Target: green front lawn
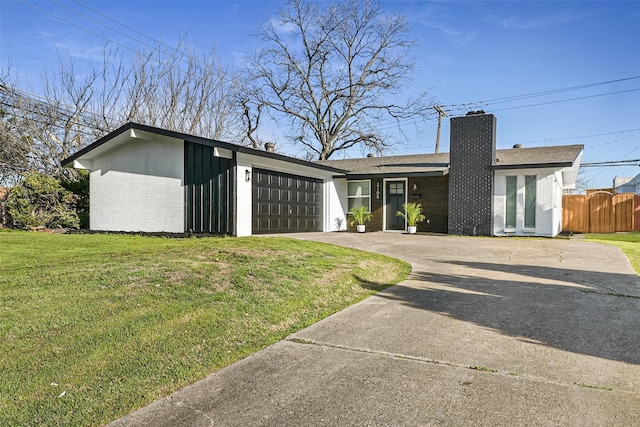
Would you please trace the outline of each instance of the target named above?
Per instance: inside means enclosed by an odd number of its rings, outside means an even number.
[[[614,245],[622,249],[622,250],[629,259],[632,266],[638,275],[640,276],[640,232],[636,232],[632,233],[600,234],[590,234],[586,235],[587,240],[607,244]]]
[[[20,232],[4,232],[0,234],[0,425],[92,426],[104,424],[202,378],[313,323],[407,277],[410,267],[407,263],[379,255],[329,245],[284,238],[231,238],[175,239],[117,235],[56,235]]]

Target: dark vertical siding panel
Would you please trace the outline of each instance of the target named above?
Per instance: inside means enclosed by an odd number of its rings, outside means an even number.
[[[186,225],[185,230],[189,231],[194,229],[195,220],[194,215],[194,186],[195,181],[193,161],[195,157],[194,150],[195,149],[194,144],[185,142],[184,146],[185,148],[185,159],[184,163],[185,167],[185,193],[186,200],[185,209]]]
[[[194,200],[194,214],[195,220],[194,227],[194,231],[203,232],[202,223],[202,194],[203,172],[202,162],[203,150],[203,146],[198,144],[194,145],[194,185],[195,189]]]
[[[231,205],[229,202],[228,193],[230,186],[230,181],[228,173],[231,169],[228,164],[228,159],[220,159],[220,170],[218,187],[219,189],[218,206],[220,206],[220,211],[228,212]],[[228,223],[222,215],[218,219],[218,226],[221,232],[226,232],[228,228]]]
[[[198,233],[233,234],[233,199],[232,188],[233,176],[232,172],[234,165],[234,160],[215,157],[213,147],[185,141],[185,190],[186,194],[185,215],[188,230]]]
[[[201,230],[208,230],[212,233],[211,222],[212,198],[211,189],[211,177],[215,170],[213,163],[214,159],[212,149],[208,147],[203,146],[202,157],[202,215]]]
[[[212,206],[219,207],[212,214],[212,220],[210,224],[210,229],[216,231],[214,232],[219,233],[221,228],[220,225],[220,213],[221,215],[220,208],[220,165],[219,158],[213,158],[213,155],[210,161],[212,164],[212,171],[209,176],[210,176],[210,185],[212,189],[212,192],[210,196],[210,207]]]

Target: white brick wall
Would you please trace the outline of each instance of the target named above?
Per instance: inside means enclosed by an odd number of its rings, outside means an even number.
[[[184,232],[184,191],[183,187],[184,165],[183,141],[177,140],[169,141],[135,139],[130,142],[94,160],[90,177],[90,229],[95,230],[107,231],[154,232]]]

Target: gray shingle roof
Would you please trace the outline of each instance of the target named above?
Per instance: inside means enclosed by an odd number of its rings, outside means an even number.
[[[426,154],[391,156],[319,161],[318,163],[344,170],[349,171],[348,175],[444,175],[448,173],[449,167],[449,153],[441,153],[437,154]],[[493,165],[495,169],[533,168],[550,167],[564,167],[571,166],[583,149],[583,145],[571,145],[567,146],[557,146],[526,148],[503,149],[496,151],[496,161]]]
[[[581,145],[568,145],[566,146],[557,146],[526,148],[520,148],[501,150],[497,150],[496,155],[496,161],[494,164],[494,168],[498,169],[534,167],[571,166],[585,146]]]
[[[447,152],[439,154],[429,154],[373,157],[337,160],[318,161],[322,164],[349,171],[349,175],[366,175],[391,174],[404,175],[417,173],[431,175],[443,175],[448,173],[449,156]]]

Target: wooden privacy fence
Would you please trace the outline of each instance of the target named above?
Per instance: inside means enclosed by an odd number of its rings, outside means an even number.
[[[640,229],[640,196],[636,196],[632,193],[614,194],[606,192],[596,192],[586,195],[563,195],[563,231],[577,233],[608,233],[634,231]]]

